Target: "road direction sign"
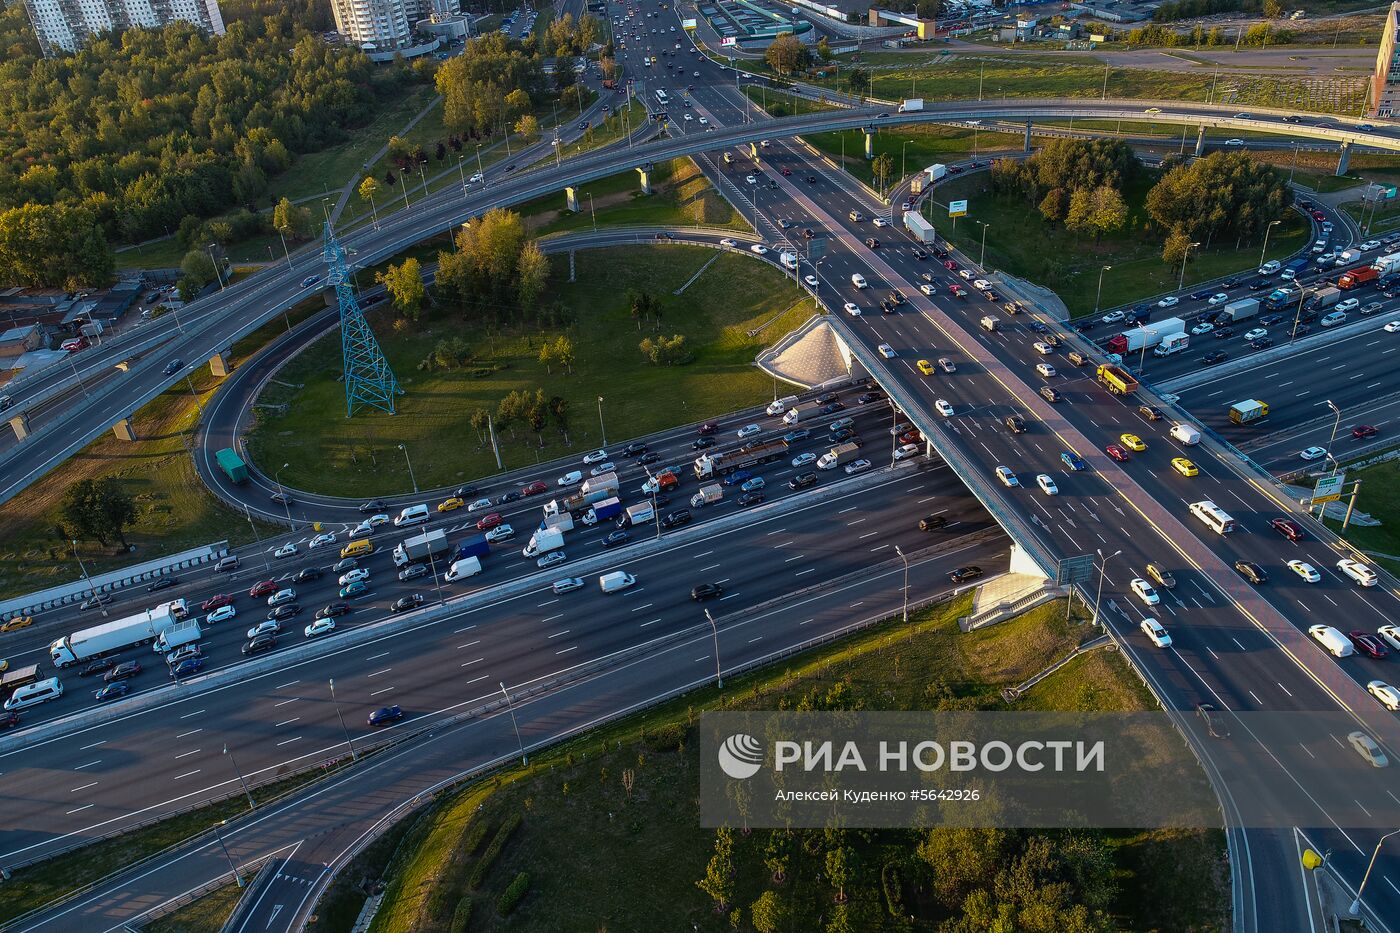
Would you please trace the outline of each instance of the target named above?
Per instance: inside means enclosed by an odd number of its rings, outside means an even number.
[[[1342,496],[1342,489],[1345,478],[1345,473],[1336,473],[1319,479],[1316,484],[1312,498],[1312,504],[1322,504],[1340,500]]]
[[[949,203],[949,218],[964,216],[968,213],[968,200],[956,200]]]
[[[1090,554],[1061,559],[1057,565],[1056,578],[1056,585],[1065,586],[1088,581],[1093,576],[1095,555]]]

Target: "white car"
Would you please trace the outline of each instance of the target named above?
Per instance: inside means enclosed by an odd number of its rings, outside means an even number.
[[[745,179],[747,184],[752,185],[757,185],[757,178],[751,174],[747,175]]]
[[[331,618],[322,618],[314,621],[304,628],[304,636],[310,638],[329,633],[335,629],[335,621]]]
[[[280,559],[298,554],[298,548],[296,542],[289,542],[277,548],[273,553],[273,556]]]
[[[236,617],[236,608],[231,605],[227,605],[217,608],[205,617],[205,625],[211,625]]]
[[[870,469],[872,465],[871,461],[864,459],[858,459],[846,465],[843,469],[847,475],[852,475]]]
[[[552,588],[552,592],[556,594],[564,593],[579,589],[584,586],[584,582],[583,578],[572,577],[574,578],[564,578],[553,583]]]
[[[1052,354],[1054,349],[1048,344],[1042,341],[1037,341],[1033,344],[1033,348],[1039,353],[1043,355],[1048,355]]]
[[[589,472],[591,477],[596,477],[606,473],[615,471],[615,465],[610,461],[606,461],[591,468]]]
[[[770,251],[766,245],[759,243],[761,244],[754,244],[750,247],[750,251],[758,255],[765,255]]]
[[[1373,680],[1367,683],[1366,689],[1374,697],[1387,709],[1393,711],[1400,710],[1400,690],[1393,686],[1381,680]]]
[[[896,352],[888,343],[881,343],[877,349],[884,358],[889,359],[896,358]]]
[[[1056,374],[1056,369],[1052,364],[1046,363],[1040,363],[1035,366],[1037,372],[1044,378],[1053,378]]]
[[[973,275],[972,271],[967,269],[962,269],[958,271],[958,275],[965,280],[971,282]]]
[[[1167,296],[1157,303],[1158,307],[1169,308],[1174,306],[1179,303],[1179,299],[1175,296]]]
[[[1297,559],[1292,559],[1287,562],[1287,566],[1308,583],[1318,583],[1321,579],[1319,572],[1308,562]]]
[[[312,538],[308,545],[310,549],[316,549],[336,542],[337,538],[335,532],[323,532]]]
[[[1240,138],[1232,138],[1226,140],[1224,144],[1227,146],[1237,147],[1241,147],[1245,145],[1245,141]]]
[[[1327,449],[1317,446],[1311,446],[1299,451],[1300,458],[1306,461],[1313,461],[1324,458],[1328,455]]]
[[[1267,330],[1263,328],[1253,328],[1245,333],[1243,339],[1247,342],[1251,342],[1267,336]]]
[[[490,498],[481,498],[474,501],[467,506],[467,512],[472,513],[493,508],[494,504]]]
[[[709,125],[709,122],[706,116],[700,116],[698,122],[701,125]]]
[[[861,308],[852,302],[846,302],[844,305],[844,309],[850,316],[861,316],[862,312]]]
[[[684,121],[689,122],[693,121],[694,118],[691,113],[687,112],[683,114]]]
[[[1108,313],[1101,317],[1100,322],[1106,324],[1113,324],[1123,321],[1126,313],[1120,310],[1116,310]]]
[[[984,279],[979,278],[973,281],[973,286],[979,290],[979,291],[991,288],[991,283]]]
[[[340,586],[344,587],[356,582],[367,581],[370,579],[370,572],[364,568],[355,568],[350,570],[341,576],[338,581]]]
[[[1377,240],[1368,240],[1364,242],[1357,248],[1362,251],[1368,251],[1376,249],[1382,244]]]
[[[1147,580],[1140,578],[1133,578],[1130,583],[1130,588],[1146,605],[1151,606],[1158,605],[1161,600],[1155,590]]]
[[[1037,474],[1036,480],[1037,484],[1043,493],[1049,496],[1053,496],[1058,495],[1058,488],[1053,478],[1048,474]]]
[[[854,287],[858,289],[863,289],[869,286],[863,275],[856,273],[851,276],[851,281]]]
[[[949,402],[943,399],[937,399],[935,402],[935,408],[942,417],[952,417],[954,414],[954,408]]]
[[[537,566],[542,569],[550,567],[563,562],[567,559],[564,551],[553,551],[545,555],[537,560]]]
[[[557,482],[557,486],[562,487],[573,485],[579,483],[582,479],[583,475],[581,471],[574,470],[569,472],[558,478]]]
[[[468,184],[478,184],[484,181],[484,175],[480,172],[478,172],[469,177]]]
[[[1343,558],[1337,562],[1336,566],[1339,571],[1359,585],[1365,587],[1375,586],[1378,582],[1378,578],[1375,572],[1365,564],[1349,558]]]
[[[807,466],[813,463],[817,460],[817,454],[808,452],[803,453],[792,459],[791,463],[792,467],[797,468]]]
[[[918,286],[920,291],[928,297],[933,297],[937,291],[932,284],[925,283]]]
[[[583,465],[590,465],[604,461],[609,460],[609,455],[606,450],[598,449],[585,455],[582,459]]]
[[[1209,306],[1213,307],[1229,301],[1229,295],[1223,292],[1212,295],[1207,302]]]
[[[757,424],[750,424],[741,428],[736,432],[738,438],[743,439],[754,436],[761,432],[762,428]]]
[[[876,216],[873,220],[873,225],[878,228],[883,228],[889,226],[889,223],[881,216]]]
[[[281,623],[275,620],[266,620],[249,629],[246,634],[246,638],[250,640],[262,634],[277,633],[281,632]]]
[[[375,527],[369,520],[363,520],[349,532],[349,536],[353,539],[366,535],[372,534]]]
[[[814,289],[818,288],[820,283],[818,278],[814,275],[809,274],[804,276],[803,280],[809,287]]]
[[[727,238],[727,237],[720,240],[720,245],[729,248],[737,248],[737,241],[732,238]],[[703,118],[701,122],[704,122]]]
[[[1355,751],[1370,763],[1373,767],[1380,768],[1387,767],[1389,763],[1388,758],[1375,740],[1361,731],[1355,731],[1348,734],[1348,740]]]
[[[1400,650],[1400,627],[1392,624],[1382,625],[1378,630],[1378,636],[1393,650]]]
[[[1400,320],[1395,321],[1391,321],[1384,325],[1383,330],[1388,333],[1395,333],[1400,332]]]
[[[995,473],[1000,482],[1007,487],[1019,487],[1019,481],[1015,473],[1009,468],[1003,465],[998,465],[995,469]]]
[[[493,543],[510,539],[514,536],[513,527],[507,523],[495,527],[485,533],[486,540]]]
[[[285,588],[268,597],[266,604],[271,607],[294,601],[296,597],[295,589],[291,588]]]
[[[1157,621],[1153,619],[1143,619],[1140,624],[1140,629],[1156,647],[1163,648],[1171,647],[1172,642],[1171,637],[1164,627]]]
[[[1198,336],[1210,333],[1216,329],[1214,323],[1208,321],[1204,321],[1193,326],[1190,332],[1193,335]]]
[[[918,456],[921,452],[919,445],[911,443],[900,446],[894,453],[893,458],[896,461],[900,461]]]

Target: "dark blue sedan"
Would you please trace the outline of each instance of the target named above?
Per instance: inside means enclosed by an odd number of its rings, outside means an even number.
[[[95,699],[99,701],[108,701],[126,696],[130,691],[130,684],[126,681],[117,681],[108,684],[95,693]]]

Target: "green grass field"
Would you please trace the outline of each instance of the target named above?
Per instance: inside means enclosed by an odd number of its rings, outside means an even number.
[[[1042,669],[1091,634],[1079,619],[1066,623],[1064,603],[1053,602],[1001,625],[963,636],[954,622],[969,606],[965,597],[916,614],[913,640],[903,624],[894,623],[727,682],[722,695],[707,687],[536,756],[525,771],[517,769],[465,790],[425,816],[427,827],[414,827],[415,844],[392,877],[372,931],[382,933],[451,928],[450,917],[469,899],[472,930],[729,930],[731,919],[715,913],[696,883],[710,854],[713,832],[698,828],[696,716],[710,709],[793,709],[807,698],[841,696],[841,709],[928,709],[948,698],[963,709],[1005,709],[997,691]],[[1120,888],[1112,913],[1124,931],[1219,929],[1228,916],[1228,881],[1222,869],[1223,837],[1213,833],[1118,832],[1109,834]],[[1081,656],[1028,693],[1017,708],[1044,710],[1150,710],[1156,704],[1117,653],[1098,651]],[[891,860],[908,867],[919,833],[899,830],[864,830],[845,834],[866,870],[849,891],[857,929],[933,929],[932,925],[892,925],[881,902],[878,866]],[[785,930],[823,930],[819,915],[830,902],[829,892],[806,859],[795,857],[788,880],[772,889],[795,911]],[[744,908],[771,885],[759,859],[769,830],[736,836],[735,903]],[[487,843],[509,814],[524,818],[475,890],[469,883]],[[530,891],[516,914],[503,919],[494,906],[505,885],[522,870],[530,873]],[[630,773],[633,787],[625,791],[623,775]]]
[[[1341,532],[1341,522],[1328,519],[1327,524],[1359,549],[1378,552],[1400,558],[1400,463],[1390,461],[1359,470],[1347,471],[1348,491],[1352,480],[1361,480],[1361,488],[1357,498],[1356,509],[1370,514],[1383,523],[1378,526],[1349,525],[1345,533]],[[1400,560],[1379,559],[1391,572],[1400,573]]]
[[[1051,227],[1022,200],[993,196],[985,172],[965,176],[938,188],[929,219],[970,257],[979,258],[983,232],[977,221],[986,222],[986,265],[1054,290],[1074,315],[1093,312],[1100,269],[1107,264],[1114,268],[1104,275],[1101,308],[1127,304],[1176,288],[1182,267],[1161,262],[1162,236],[1149,226],[1142,202],[1156,177],[1145,171],[1125,188],[1124,195],[1131,212],[1125,230],[1098,241]],[[1261,242],[1246,243],[1236,249],[1233,241],[1222,247],[1193,250],[1186,271],[1186,285],[1257,266]],[[1269,257],[1285,256],[1301,246],[1308,233],[1298,215],[1290,213],[1284,223],[1274,229],[1268,243]],[[969,214],[954,222],[947,217],[947,202],[959,199],[969,200]]]
[[[192,902],[142,927],[143,933],[206,933],[221,929],[237,905],[244,889],[230,881],[224,885],[211,891]]]
[[[261,417],[249,443],[257,463],[290,463],[280,474],[288,486],[350,496],[411,488],[398,444],[407,444],[419,486],[429,488],[472,480],[498,471],[488,445],[468,423],[473,408],[494,410],[508,391],[541,389],[569,400],[568,438],[549,425],[541,438],[522,425],[501,430],[501,453],[507,470],[599,445],[597,397],[602,395],[609,439],[643,434],[744,407],[772,395],[772,380],[753,366],[754,355],[814,312],[813,303],[773,270],[735,255],[720,255],[701,247],[625,247],[577,253],[578,281],[567,283],[567,260],[557,257],[548,293],[574,311],[578,323],[564,330],[575,343],[575,374],[550,373],[537,360],[540,344],[560,331],[536,327],[493,329],[464,324],[444,311],[426,314],[417,326],[395,328],[386,313],[371,313],[371,321],[406,392],[399,400],[399,414],[362,413],[346,421],[338,338],[324,338],[282,371],[281,381],[306,386],[298,392],[272,386],[267,401],[293,401],[285,415]],[[626,305],[625,292],[632,287],[649,290],[662,300],[661,333],[685,334],[696,358],[688,366],[652,366],[636,347],[654,328],[639,331]],[[440,338],[464,335],[472,344],[472,370],[424,372],[416,368]],[[713,263],[681,297],[670,294],[713,259]],[[768,323],[755,338],[745,332]]]

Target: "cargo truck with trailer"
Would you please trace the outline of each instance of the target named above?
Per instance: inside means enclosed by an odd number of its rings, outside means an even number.
[[[52,662],[61,668],[84,662],[131,647],[151,643],[164,632],[180,622],[167,605],[155,608],[63,636],[50,644],[49,651]]]
[[[723,497],[723,486],[718,483],[713,483],[701,487],[699,491],[689,499],[692,508],[697,508],[719,502]]]
[[[1216,325],[1239,322],[1254,316],[1258,313],[1260,303],[1257,299],[1247,298],[1228,303],[1223,308],[1217,318]]]
[[[249,476],[247,465],[237,453],[231,448],[224,448],[217,451],[215,455],[216,463],[232,483],[239,484],[247,483]]]
[[[1109,389],[1111,393],[1119,395],[1128,395],[1140,388],[1138,381],[1125,370],[1118,366],[1110,364],[1103,364],[1097,368],[1096,377],[1099,382]]]
[[[1132,328],[1109,338],[1107,345],[1109,351],[1120,354],[1138,352],[1144,348],[1151,349],[1157,346],[1168,336],[1186,331],[1185,322],[1180,318],[1171,317],[1152,324]]]
[[[607,521],[615,518],[622,513],[622,505],[618,497],[614,496],[597,501],[590,509],[581,516],[580,521],[587,526],[593,526],[603,521]]]
[[[1234,403],[1229,410],[1229,417],[1233,423],[1241,425],[1262,419],[1269,414],[1269,407],[1267,403],[1261,400],[1251,399]]]
[[[435,529],[404,540],[393,549],[392,557],[395,567],[402,567],[410,563],[419,562],[447,551],[449,547],[446,532],[442,529]]]
[[[694,472],[697,479],[707,479],[714,476],[727,474],[739,469],[743,469],[775,461],[784,457],[789,449],[786,440],[778,439],[744,446],[734,450],[703,454],[694,461]]]
[[[916,211],[910,210],[903,213],[904,225],[912,237],[923,244],[934,244],[937,239],[936,229]]]
[[[1394,253],[1378,257],[1372,264],[1372,268],[1376,270],[1379,276],[1388,276],[1400,271],[1400,253]]]
[[[937,182],[947,176],[948,172],[947,166],[943,164],[933,164],[924,168],[923,173],[926,184],[932,184]]]

